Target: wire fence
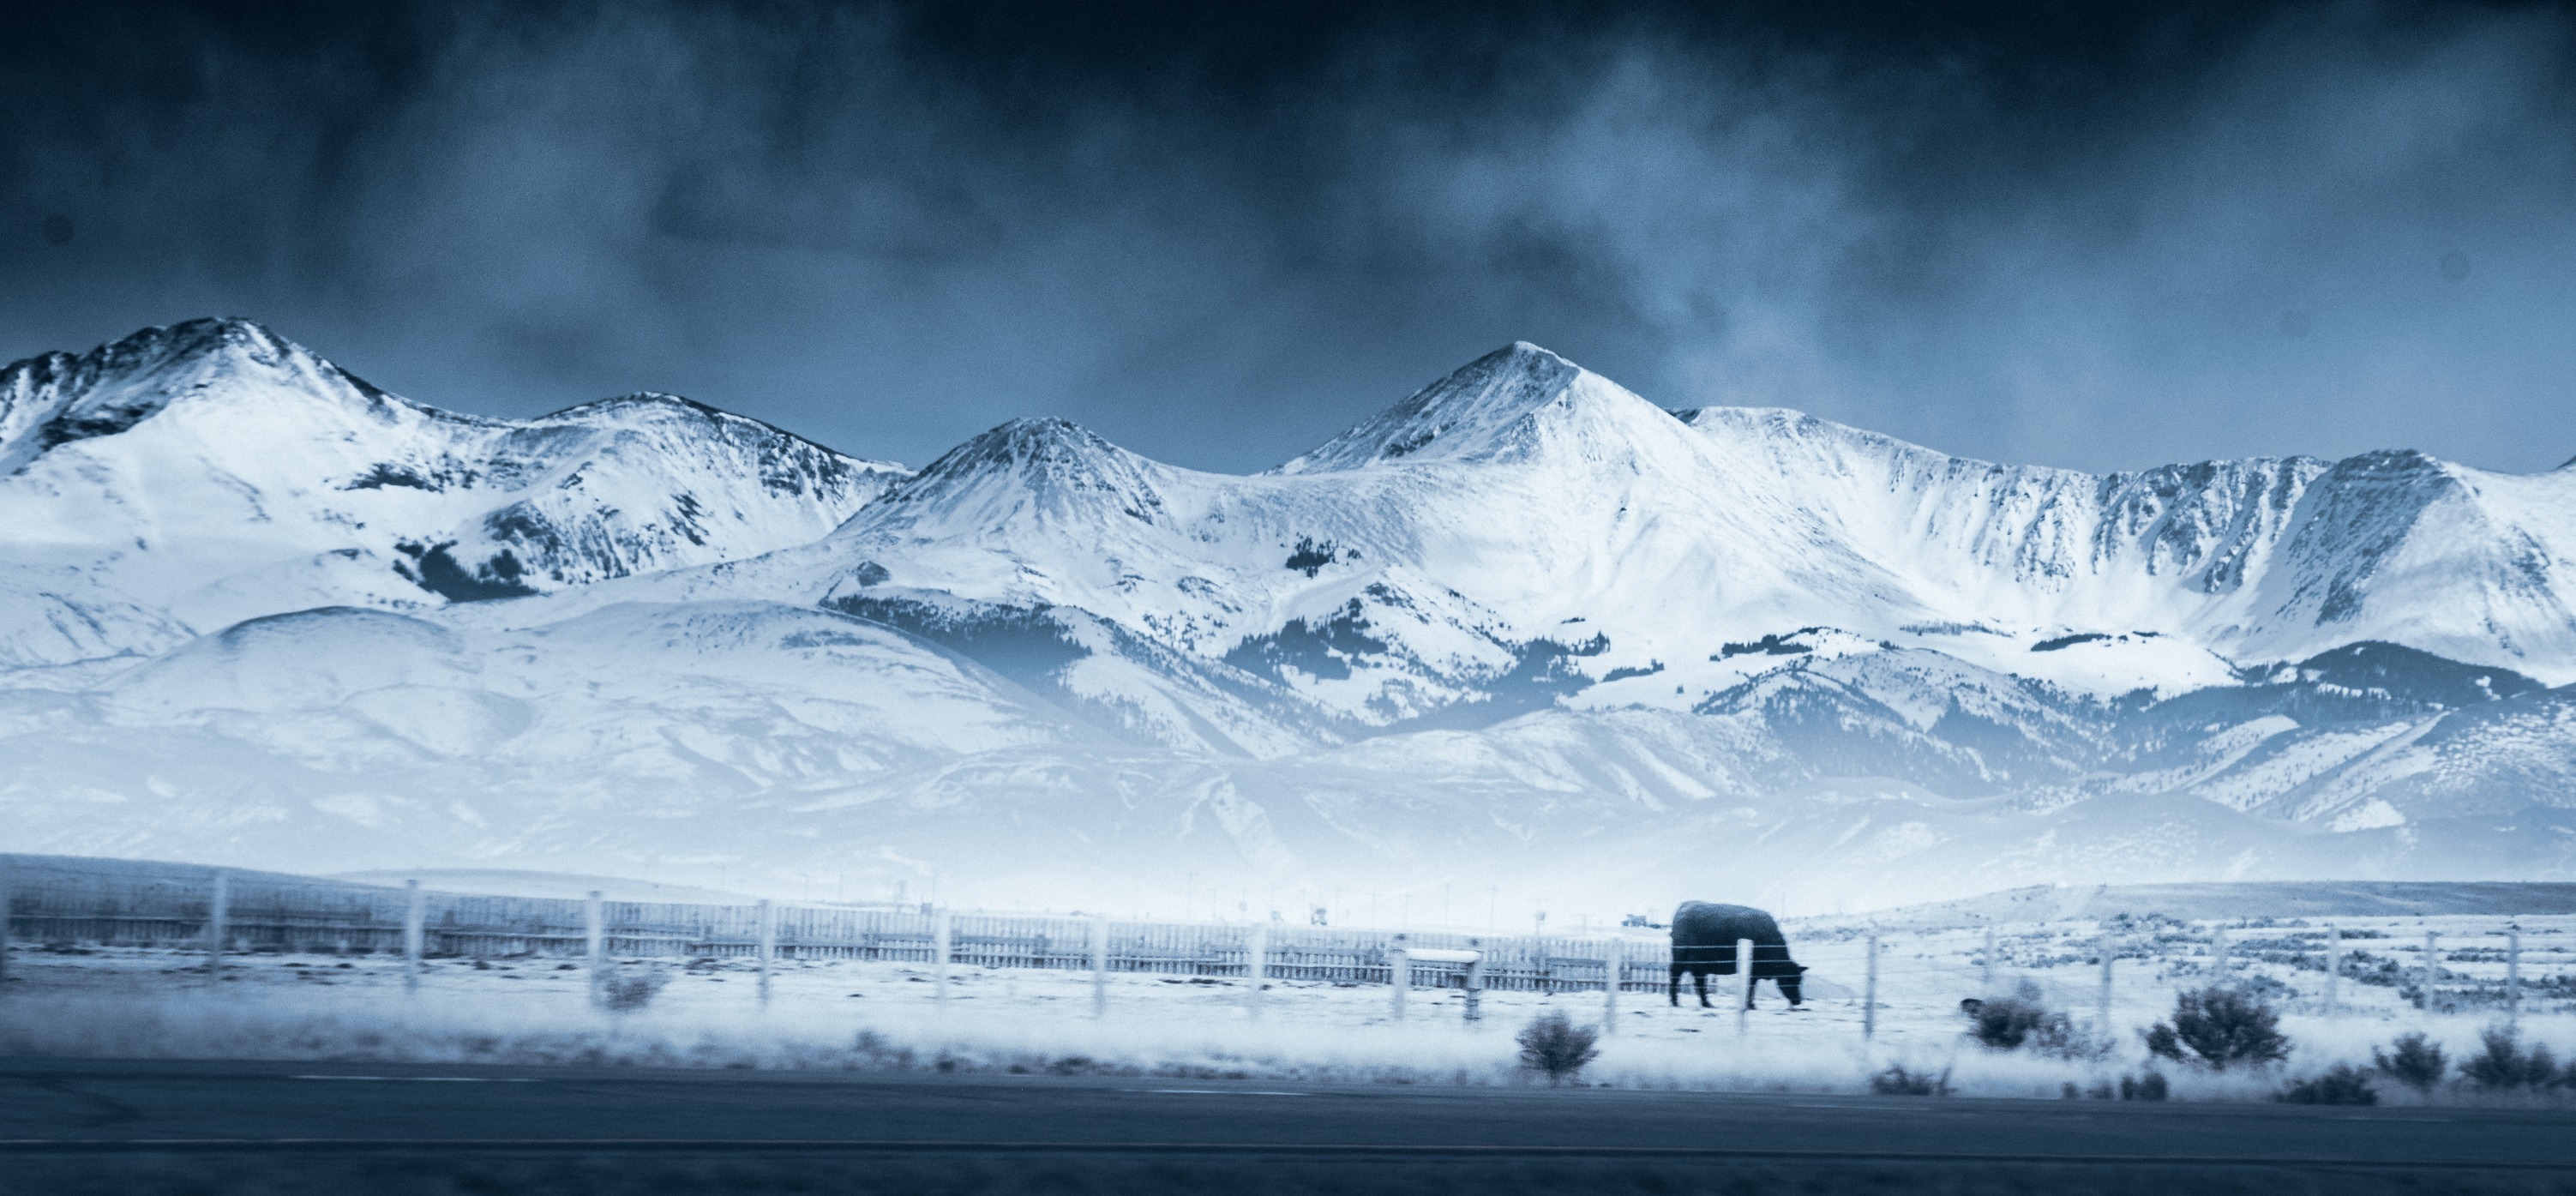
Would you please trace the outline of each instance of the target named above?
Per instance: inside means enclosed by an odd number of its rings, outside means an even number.
[[[510,897],[420,889],[417,904],[407,889],[260,873],[23,856],[11,857],[7,933],[16,943],[201,948],[218,953],[402,953],[417,923],[422,958],[580,957],[596,953],[630,960],[754,956],[767,944],[773,958],[933,962],[944,934],[950,964],[991,968],[1027,968],[1243,978],[1258,938],[1267,979],[1387,984],[1394,950],[1463,950],[1481,954],[1483,989],[1546,992],[1603,988],[1615,959],[1623,990],[1649,991],[1662,985],[1668,953],[1661,942],[1335,928],[1288,924],[1108,921],[1105,959],[1096,944],[1101,919],[1081,915],[990,913],[919,906],[863,908],[821,904],[730,904]],[[1465,964],[1416,960],[1417,982],[1435,984],[1463,979]]]
[[[926,907],[650,902],[514,897],[368,885],[276,874],[64,857],[0,856],[0,969],[11,945],[22,951],[95,947],[185,948],[205,951],[209,968],[227,955],[265,953],[398,954],[420,959],[586,958],[590,960],[844,960],[1251,980],[1391,986],[1402,956],[1413,986],[1533,993],[1659,994],[1673,984],[1670,944],[1661,938],[1500,935],[1254,923],[1147,922],[1078,915],[965,912]],[[2311,1013],[2430,1012],[2564,1013],[2576,1010],[2576,918],[2459,918],[2190,922],[2152,917],[1879,932],[1858,921],[1790,927],[1809,1000],[1858,1006],[1866,1035],[1882,1009],[1953,1008],[1961,998],[2022,994],[2090,1016],[2106,1030],[2144,1024],[2175,991],[2218,983],[2250,987],[2289,1009]],[[1731,963],[1709,979],[1708,1000],[1724,1008],[1751,995]],[[1683,981],[1678,999],[1697,1003],[1699,984]]]

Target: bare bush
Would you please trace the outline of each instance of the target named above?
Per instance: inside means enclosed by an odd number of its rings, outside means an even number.
[[[1545,1074],[1552,1086],[1571,1078],[1598,1057],[1597,1032],[1590,1028],[1574,1026],[1563,1011],[1552,1010],[1533,1019],[1517,1036],[1522,1066]]]
[[[2108,1054],[2111,1046],[2083,1032],[2066,1013],[2046,1008],[2040,988],[2025,979],[2012,996],[1987,999],[1966,1010],[1971,1022],[1968,1034],[1990,1050],[2007,1051],[2029,1048],[2032,1052],[2067,1059],[2094,1059]]]
[[[2300,1104],[2369,1106],[2378,1104],[2378,1095],[2366,1072],[2347,1064],[2338,1064],[2324,1073],[2291,1083],[2277,1096],[2280,1101]]]
[[[2123,1100],[2152,1101],[2164,1101],[2170,1097],[2170,1085],[2166,1078],[2160,1073],[2151,1070],[2135,1077],[2124,1075],[2119,1082],[2119,1097]]]
[[[597,1000],[601,1008],[613,1013],[623,1014],[639,1011],[647,1007],[670,980],[666,974],[657,969],[630,973],[611,973],[601,976],[597,991]]]
[[[2145,1033],[2146,1045],[2151,1053],[2178,1062],[2194,1062],[2219,1070],[2238,1065],[2260,1066],[2285,1060],[2290,1050],[2290,1040],[2278,1030],[2278,1014],[2256,996],[2235,988],[2213,986],[2202,991],[2179,993],[2172,1021],[2158,1023]]]
[[[1937,1073],[1910,1070],[1899,1063],[1891,1066],[1869,1077],[1870,1090],[1875,1094],[1936,1097],[1951,1095],[1950,1071],[1946,1068]]]
[[[2553,1086],[2560,1081],[2556,1059],[2546,1046],[2535,1046],[2526,1051],[2520,1046],[2517,1030],[2500,1025],[2481,1032],[2481,1051],[2460,1061],[2457,1068],[2472,1085],[2485,1091],[2536,1090]]]
[[[2428,1093],[2443,1078],[2448,1066],[2447,1057],[2438,1045],[2430,1043],[2421,1032],[2412,1032],[2393,1040],[2389,1052],[2373,1048],[2373,1065],[2377,1070],[2421,1093]]]
[[[2018,1050],[2053,1017],[2063,1019],[2063,1014],[2055,1014],[2036,1003],[2015,997],[1997,997],[1982,1001],[1966,1015],[1970,1018],[1969,1035],[1991,1050]]]

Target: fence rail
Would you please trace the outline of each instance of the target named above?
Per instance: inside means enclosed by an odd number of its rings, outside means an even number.
[[[944,923],[948,965],[1135,973],[1240,980],[1252,974],[1254,941],[1259,940],[1265,979],[1387,986],[1397,949],[1409,953],[1416,986],[1461,986],[1468,965],[1420,958],[1421,951],[1481,951],[1480,988],[1490,991],[1601,993],[1615,978],[1620,992],[1661,993],[1667,981],[1671,948],[1661,937],[1489,935],[1308,926],[1111,920],[1104,961],[1094,956],[1098,919],[1074,916],[835,906],[596,901],[515,897],[424,890],[420,895],[421,954],[433,958],[583,957],[590,954],[595,915],[602,955],[631,959],[758,957],[767,914],[774,958],[937,964]],[[2324,921],[2226,925],[2161,920],[1871,933],[1862,927],[1814,928],[1798,937],[1797,955],[1870,1009],[1901,987],[1908,1002],[1941,1004],[2040,977],[2064,986],[2063,1004],[2095,1004],[2107,1025],[2115,965],[2123,992],[2141,981],[2159,989],[2250,977],[2256,968],[2301,986],[2302,998],[2327,1013],[2377,992],[2424,1011],[2576,1009],[2576,921],[2550,917],[2519,925],[2490,918],[2439,933],[2332,929]],[[405,889],[242,871],[222,873],[206,868],[63,857],[0,856],[0,943],[217,948],[227,952],[405,953],[413,893]]]
[[[1660,991],[1670,954],[1663,941],[1347,929],[1270,923],[1266,928],[1266,978],[1359,984],[1389,984],[1393,949],[1472,949],[1484,952],[1483,988],[1508,991],[1602,990],[1615,954],[1623,991]],[[216,870],[138,878],[116,868],[17,856],[5,931],[19,943],[72,942],[116,946],[197,946],[206,944],[214,907]],[[228,878],[221,920],[227,951],[402,953],[409,895],[404,889],[236,873]],[[590,902],[576,898],[525,898],[424,891],[424,954],[431,957],[581,956],[588,950]],[[775,953],[779,957],[933,963],[940,910],[783,905],[775,908]],[[605,952],[627,958],[745,956],[760,949],[760,909],[756,905],[601,901]],[[949,911],[950,964],[995,968],[1093,969],[1093,918]],[[1107,971],[1226,978],[1248,976],[1253,925],[1111,921]],[[1447,985],[1463,978],[1465,965],[1415,962],[1416,984]]]

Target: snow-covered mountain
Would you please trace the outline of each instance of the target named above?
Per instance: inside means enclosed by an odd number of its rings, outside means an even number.
[[[201,320],[0,373],[0,742],[0,793],[41,848],[290,862],[324,840],[352,867],[463,864],[891,876],[935,870],[986,900],[1165,901],[1287,885],[1387,892],[1457,882],[1598,909],[1725,892],[1796,908],[1940,896],[2009,883],[2343,875],[2530,878],[2576,868],[2576,470],[2497,476],[2405,452],[2203,463],[2109,476],[1969,461],[1784,410],[1664,409],[1531,344],[1500,349],[1270,473],[1214,476],[1149,461],[1056,419],[1005,423],[911,474],[678,399],[638,395],[520,422],[461,417],[388,396],[253,324]]]
[[[901,476],[897,467],[843,456],[768,426],[667,395],[639,395],[578,406],[530,421],[462,417],[387,394],[257,325],[237,320],[199,320],[141,332],[79,356],[49,354],[0,369],[0,610],[0,664],[61,664],[162,650],[242,619],[342,601],[398,609],[528,593],[646,571],[747,556],[815,539]]]

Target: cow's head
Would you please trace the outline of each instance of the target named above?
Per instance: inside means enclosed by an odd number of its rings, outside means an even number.
[[[1793,1007],[1802,1003],[1802,977],[1809,969],[1803,965],[1791,964],[1789,973],[1777,977],[1777,985],[1781,993]]]

